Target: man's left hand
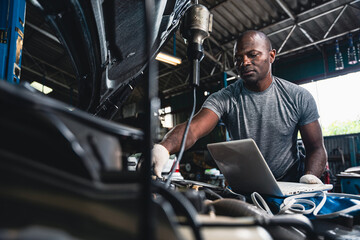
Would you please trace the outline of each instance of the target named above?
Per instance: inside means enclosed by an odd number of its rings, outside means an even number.
[[[307,175],[303,175],[300,179],[299,181],[300,183],[313,184],[323,184],[321,180],[317,177],[315,175],[309,174],[305,174]]]

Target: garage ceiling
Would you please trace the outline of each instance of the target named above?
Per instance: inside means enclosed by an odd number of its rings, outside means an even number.
[[[333,44],[335,39],[346,40],[348,33],[353,33],[354,41],[358,40],[360,28],[360,0],[332,0],[328,1],[322,0],[199,0],[199,3],[207,7],[213,15],[213,28],[210,38],[206,39],[204,44],[205,56],[201,63],[201,86],[205,89],[218,84],[223,79],[223,72],[227,72],[228,77],[235,76],[233,69],[232,56],[233,43],[239,34],[250,29],[260,30],[268,35],[278,53],[278,58],[289,59],[306,51],[322,51],[324,44]],[[77,81],[69,58],[62,45],[42,17],[37,13],[32,5],[28,3],[26,15],[22,67],[22,81],[36,81],[45,83],[55,89],[50,95],[55,98],[76,105],[77,89]],[[175,54],[183,60],[182,65],[174,66],[159,62],[159,95],[164,99],[188,90],[188,62],[186,58],[186,46],[178,30],[174,37],[168,41],[161,51],[170,54]],[[135,89],[128,101],[135,102],[145,95],[140,87]]]

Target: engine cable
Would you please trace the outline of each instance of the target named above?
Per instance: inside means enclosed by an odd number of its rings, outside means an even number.
[[[196,86],[193,86],[193,106],[192,111],[186,126],[182,140],[181,144],[180,151],[177,158],[172,167],[170,174],[169,174],[165,184],[166,187],[169,187],[171,180],[173,174],[177,166],[180,162],[182,158],[185,149],[185,145],[187,136],[190,126],[190,124],[194,115],[196,107]]]
[[[319,214],[320,210],[322,209],[325,204],[328,195],[326,191],[317,191],[319,192],[308,193],[304,193],[295,195],[285,198],[280,206],[279,214],[291,213],[310,214],[312,213],[315,217],[321,219],[337,217],[341,214],[348,213],[355,211],[360,211],[360,205],[356,204],[354,205],[338,211],[326,214]],[[257,192],[251,193],[251,198],[254,204],[255,205],[269,214],[273,215],[273,214],[263,198]],[[314,201],[307,199],[303,199],[312,197],[321,197],[321,201],[317,206]],[[336,194],[345,197],[349,196],[346,194]],[[260,201],[262,205],[259,204],[258,200]],[[329,194],[330,197],[334,194]]]

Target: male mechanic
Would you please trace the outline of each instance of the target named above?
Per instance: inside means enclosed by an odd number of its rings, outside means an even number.
[[[239,37],[234,47],[234,62],[241,79],[221,90],[209,96],[198,113],[194,117],[190,125],[186,143],[186,149],[190,148],[198,139],[211,132],[221,118],[230,134],[232,140],[250,138],[254,139],[267,162],[273,174],[277,180],[307,183],[322,183],[319,178],[323,173],[327,160],[327,155],[324,147],[322,133],[318,120],[319,116],[315,101],[308,91],[297,85],[272,75],[271,66],[275,59],[276,50],[272,48],[270,40],[264,33],[257,31],[247,31]],[[153,161],[155,174],[160,178],[163,167],[171,154],[179,151],[186,123],[181,123],[168,132],[160,143],[153,146]],[[298,129],[300,131],[306,152],[306,158],[301,160],[298,152],[297,139]]]

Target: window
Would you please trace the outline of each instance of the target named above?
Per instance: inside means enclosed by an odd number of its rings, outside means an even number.
[[[314,97],[317,104],[320,116],[319,120],[322,127],[324,136],[356,133],[360,132],[360,72],[357,72],[323,80],[300,85],[307,89]]]
[[[171,107],[169,106],[161,109],[159,109],[159,117],[162,127],[167,128],[172,128],[173,126],[173,115],[171,113]]]

